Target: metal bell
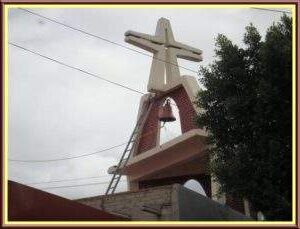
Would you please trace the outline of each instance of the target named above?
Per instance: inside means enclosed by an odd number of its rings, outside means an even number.
[[[160,121],[163,122],[172,122],[176,120],[175,116],[173,114],[169,99],[168,98],[165,104],[165,105],[159,107],[159,109],[158,116]]]

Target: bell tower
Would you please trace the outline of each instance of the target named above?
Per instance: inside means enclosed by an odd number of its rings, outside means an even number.
[[[125,41],[136,46],[153,53],[153,59],[151,67],[149,80],[147,88],[149,93],[142,97],[139,110],[138,119],[144,119],[140,127],[140,132],[135,149],[123,171],[128,176],[129,190],[137,190],[145,188],[176,183],[184,184],[187,180],[192,179],[199,181],[206,192],[207,196],[211,197],[211,183],[209,174],[207,172],[208,155],[205,153],[207,133],[203,130],[199,129],[195,124],[195,119],[198,109],[194,104],[195,97],[200,89],[198,84],[195,78],[191,76],[181,76],[178,65],[177,58],[181,58],[198,62],[202,60],[202,51],[179,42],[175,41],[169,20],[162,18],[157,23],[155,35],[151,35],[130,31],[125,32]],[[167,117],[165,120],[160,118],[160,109],[165,109],[164,104],[168,98],[172,98],[178,107],[181,124],[182,135],[179,136],[161,145],[159,141],[162,121],[172,121]]]
[[[128,186],[129,191],[136,191],[157,186],[168,185],[178,183],[183,185],[187,181],[191,179],[197,180],[203,188],[207,196],[221,203],[225,203],[225,196],[220,197],[216,194],[218,190],[218,185],[214,183],[208,171],[208,162],[209,158],[205,150],[209,147],[207,143],[207,133],[205,130],[198,128],[195,122],[196,114],[201,111],[195,104],[195,99],[200,88],[196,79],[192,76],[180,74],[177,58],[181,58],[192,61],[198,62],[202,61],[202,51],[179,42],[175,41],[169,20],[160,17],[157,24],[155,35],[151,35],[132,31],[126,31],[125,36],[126,42],[153,53],[153,57],[147,89],[149,92],[141,97],[137,121],[137,126],[134,133],[137,133],[130,154],[122,165],[122,159],[117,168],[112,168],[113,173],[127,176]],[[181,130],[182,134],[175,138],[160,145],[160,133],[163,122],[175,120],[170,109],[172,105],[167,102],[170,97],[173,100],[179,111]],[[243,205],[240,206],[237,201],[233,200],[229,205],[243,212]]]

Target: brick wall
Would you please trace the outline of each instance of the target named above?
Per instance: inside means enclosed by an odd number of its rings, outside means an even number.
[[[198,128],[197,127],[194,121],[196,115],[196,111],[195,111],[192,103],[190,100],[188,95],[183,86],[177,88],[161,97],[154,98],[154,103],[144,125],[141,133],[142,137],[141,138],[138,147],[137,154],[147,151],[156,146],[158,137],[159,125],[158,112],[160,105],[164,102],[166,98],[170,97],[174,100],[178,108],[179,112],[182,134],[190,130]]]

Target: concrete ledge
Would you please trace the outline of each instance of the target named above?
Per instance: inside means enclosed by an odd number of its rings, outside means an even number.
[[[130,176],[130,180],[135,180],[148,177],[152,174],[154,174],[165,169],[176,165],[181,164],[194,158],[205,156],[205,150],[207,147],[206,141],[207,137],[207,133],[200,129],[195,129],[187,132],[175,138],[170,141],[143,153],[133,157],[129,160],[126,166],[121,169],[121,173]]]

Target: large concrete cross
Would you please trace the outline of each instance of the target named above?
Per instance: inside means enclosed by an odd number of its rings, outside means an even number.
[[[175,41],[169,20],[164,18],[160,18],[157,24],[155,36],[137,32],[131,31],[127,31],[125,34],[125,41],[136,46],[153,53],[153,60],[152,62],[149,80],[147,88],[149,92],[162,92],[172,88],[176,86],[181,83],[181,79],[178,65],[177,58],[181,58],[186,59],[192,61],[198,62],[202,60],[202,51],[200,50],[176,41]]]

